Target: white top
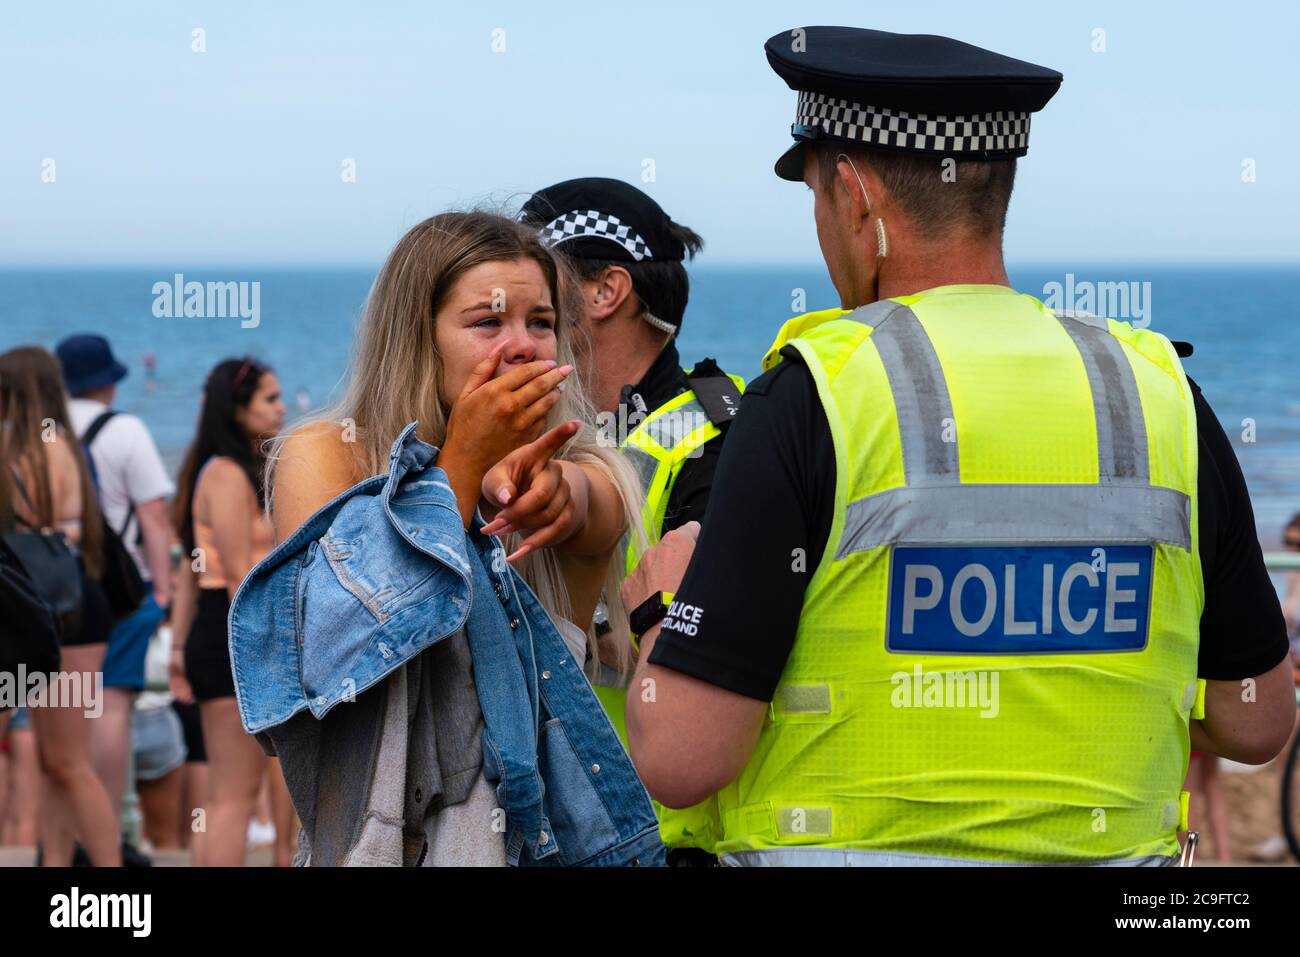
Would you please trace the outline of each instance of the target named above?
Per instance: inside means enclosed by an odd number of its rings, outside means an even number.
[[[137,545],[138,519],[134,514],[127,529],[122,528],[131,502],[137,505],[173,495],[174,487],[151,435],[142,421],[134,415],[119,412],[103,426],[91,446],[98,482],[100,505],[107,521],[119,534],[146,582],[152,578],[142,549]],[[78,436],[82,435],[98,415],[109,408],[100,402],[81,398],[71,398],[68,404],[72,425]]]
[[[169,687],[169,668],[172,643],[172,634],[169,624],[161,624],[150,639],[145,657],[145,688],[135,698],[135,708],[140,711],[170,706],[173,700]]]

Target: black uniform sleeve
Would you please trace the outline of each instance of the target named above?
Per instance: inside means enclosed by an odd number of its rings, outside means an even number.
[[[796,635],[806,587],[824,552],[831,525],[835,483],[835,454],[828,424],[808,369],[793,357],[755,380],[747,389],[717,464],[707,516],[694,556],[649,660],[757,700],[771,701]]]
[[[1199,547],[1205,586],[1205,603],[1202,615],[1198,675],[1207,680],[1238,680],[1267,672],[1287,655],[1289,647],[1285,624],[1277,594],[1264,564],[1248,490],[1238,462],[1225,432],[1196,384],[1191,381],[1196,409],[1199,445]]]

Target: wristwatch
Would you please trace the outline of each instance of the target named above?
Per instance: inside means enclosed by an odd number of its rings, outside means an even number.
[[[639,642],[642,636],[661,621],[665,617],[673,599],[674,592],[657,591],[653,593],[643,602],[634,609],[629,616],[629,624],[633,646],[639,651]]]

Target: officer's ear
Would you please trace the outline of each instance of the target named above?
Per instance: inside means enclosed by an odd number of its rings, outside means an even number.
[[[627,270],[617,265],[608,265],[598,273],[594,279],[588,282],[588,310],[593,321],[602,321],[616,314],[633,292],[633,287],[631,277]]]
[[[842,153],[838,156],[836,165],[837,179],[836,188],[843,190],[851,204],[851,218],[855,224],[855,229],[866,225],[867,218],[873,214],[880,215],[879,205],[885,193],[885,188],[882,180],[870,166],[860,160],[855,160]]]

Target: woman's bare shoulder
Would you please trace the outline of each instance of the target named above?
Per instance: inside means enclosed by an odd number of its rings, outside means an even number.
[[[346,441],[342,427],[327,421],[316,421],[297,428],[287,435],[275,457],[272,503],[272,515],[278,540],[282,540],[316,510],[364,477],[364,470],[357,458],[353,444]]]
[[[285,467],[295,465],[303,469],[319,474],[327,481],[331,480],[352,479],[361,472],[360,464],[357,460],[353,443],[345,442],[345,430],[336,424],[328,421],[313,421],[293,430],[285,438],[276,456],[276,472],[283,476]]]
[[[226,484],[239,481],[247,482],[247,474],[243,466],[232,457],[221,455],[214,456],[206,462],[200,472],[199,479],[200,483],[210,482],[220,484]]]
[[[217,515],[233,515],[257,508],[257,492],[244,466],[229,456],[213,456],[203,465],[196,479],[193,498],[193,509],[196,520],[205,523],[212,523]]]

